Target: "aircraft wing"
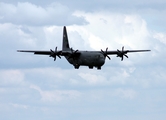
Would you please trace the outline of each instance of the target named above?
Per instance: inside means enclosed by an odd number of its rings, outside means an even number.
[[[74,51],[72,48],[71,51],[60,51],[62,50],[58,51],[56,46],[55,50],[54,52],[51,48],[50,51],[42,51],[28,50],[17,50],[17,52],[26,52],[33,53],[37,55],[49,55],[49,56],[54,58],[54,62],[56,60],[56,56],[59,56],[57,57],[61,58],[61,56],[70,56],[68,57],[79,56],[81,54],[78,50]]]
[[[111,58],[107,55],[117,55],[117,57],[121,57],[122,62],[125,55],[126,58],[128,58],[127,54],[126,56],[127,53],[136,52],[147,52],[151,50],[124,50],[124,47],[122,47],[122,50],[118,50],[118,49],[115,51],[108,51],[108,48],[106,48],[106,51],[101,50],[101,51],[105,57],[107,57],[109,59]]]
[[[42,51],[28,50],[17,50],[17,52],[26,52],[33,53],[37,55],[48,55],[55,54],[58,55],[56,54],[63,56],[72,54],[79,55],[81,54],[78,50],[74,51],[75,50],[71,51],[58,51],[56,50],[54,51],[50,49],[50,51]]]
[[[112,55],[117,54],[118,56],[119,52],[127,54],[127,53],[134,52],[147,52],[151,50],[128,50],[122,51],[119,50],[115,51],[107,51],[107,55]]]
[[[51,51],[35,51],[23,50],[19,50],[16,52],[28,52],[40,55],[51,55]]]
[[[51,48],[50,51],[40,51],[26,50],[19,50],[16,52],[28,52],[33,53],[37,55],[49,55],[49,56],[54,58],[54,62],[56,60],[56,56],[59,56],[57,57],[61,58],[61,52],[63,51],[57,51],[57,47],[56,47],[54,52]]]

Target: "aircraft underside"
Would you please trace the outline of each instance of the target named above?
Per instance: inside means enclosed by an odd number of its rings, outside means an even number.
[[[93,67],[96,67],[97,69],[101,69],[101,66],[103,66],[105,62],[105,60],[104,56],[99,55],[93,56],[82,56],[80,55],[79,57],[71,58],[68,56],[65,57],[69,63],[73,65],[75,69],[79,69],[80,66],[87,66],[91,69],[93,69]]]

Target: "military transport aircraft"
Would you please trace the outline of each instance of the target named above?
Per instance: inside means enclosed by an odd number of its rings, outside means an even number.
[[[71,64],[76,68],[74,69],[79,69],[80,66],[87,66],[91,69],[93,69],[93,67],[96,67],[97,69],[101,69],[101,66],[103,66],[105,62],[106,57],[110,60],[111,58],[107,55],[116,55],[121,58],[121,61],[123,61],[124,57],[128,58],[128,56],[126,54],[130,52],[142,52],[151,51],[149,50],[124,50],[124,47],[122,47],[122,50],[108,51],[108,47],[104,52],[101,48],[101,51],[84,51],[74,50],[69,46],[68,37],[67,33],[66,26],[64,26],[63,31],[63,37],[62,50],[57,50],[57,47],[55,47],[55,50],[50,49],[49,51],[44,51],[22,50],[18,50],[18,52],[30,52],[39,55],[49,55],[49,56],[54,58],[54,62],[56,60],[56,56],[57,57],[61,58],[61,56],[64,56],[70,64]]]

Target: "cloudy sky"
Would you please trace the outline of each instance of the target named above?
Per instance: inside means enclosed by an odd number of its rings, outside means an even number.
[[[139,0],[93,0],[88,2],[84,0],[49,0],[45,1],[35,0],[1,0],[0,3],[0,120],[16,120],[20,119],[29,120],[84,120],[134,120],[146,119],[155,120],[163,120],[166,116],[166,58],[165,54],[166,48],[166,0],[153,0],[149,1]],[[102,68],[102,70],[89,70],[88,67],[81,67],[77,71],[63,58],[54,62],[53,59],[47,56],[38,56],[28,53],[21,53],[15,52],[20,49],[31,50],[46,50],[53,49],[57,46],[60,51],[62,44],[62,32],[64,24],[67,28],[70,45],[75,49],[84,50],[103,50],[107,47],[111,50],[121,49],[123,45],[127,49],[150,49],[152,52],[144,53],[128,53],[129,59],[125,59],[123,62],[115,56],[110,56],[112,61],[106,60],[106,64]]]

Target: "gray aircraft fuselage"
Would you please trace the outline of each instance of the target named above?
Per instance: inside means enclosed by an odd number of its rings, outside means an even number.
[[[79,51],[80,55],[78,57],[77,55],[75,59],[71,58],[68,57],[70,56],[67,56],[65,57],[69,63],[74,65],[75,67],[76,68],[80,66],[89,66],[89,68],[97,67],[98,69],[102,68],[100,67],[103,66],[105,62],[105,58],[103,54],[101,52],[91,51]]]

